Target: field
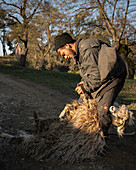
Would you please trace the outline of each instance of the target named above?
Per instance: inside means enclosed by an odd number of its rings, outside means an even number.
[[[0,66],[0,110],[1,114],[0,119],[0,132],[8,133],[13,135],[17,134],[19,130],[27,130],[31,129],[31,125],[33,121],[32,115],[35,110],[41,117],[48,116],[58,116],[66,104],[79,97],[74,90],[77,84],[80,80],[79,74],[63,73],[56,71],[42,71],[29,69],[16,66],[12,66],[8,63]],[[116,134],[112,135],[109,135],[109,149],[108,153],[91,162],[89,160],[85,162],[81,162],[74,164],[61,164],[61,162],[49,161],[42,162],[40,161],[36,161],[31,158],[26,157],[22,157],[20,154],[16,153],[16,144],[9,144],[4,140],[0,139],[0,170],[27,170],[31,168],[33,170],[39,170],[44,169],[48,170],[52,169],[59,170],[70,170],[68,169],[77,170],[87,170],[85,169],[94,170],[114,170],[118,169],[125,170],[123,169],[131,170],[135,169],[136,165],[135,159],[136,157],[136,134],[129,136],[124,136],[124,138],[120,138]],[[121,104],[126,104],[133,112],[136,117],[136,80],[126,80],[125,85],[118,98],[117,102]],[[136,132],[136,126],[135,124],[132,126],[127,128],[127,132]],[[115,127],[110,128],[111,133],[115,132]]]
[[[80,80],[80,75],[78,74],[66,73],[57,71],[53,71],[45,70],[47,71],[41,70],[37,70],[26,68],[21,67],[17,66],[15,62],[13,57],[9,57],[4,59],[2,58],[0,58],[0,64],[1,62],[0,68],[0,72],[3,73],[8,74],[19,77],[24,79],[33,81],[33,82],[41,84],[51,88],[56,89],[70,93],[75,94],[75,90],[74,90],[78,82],[79,84]],[[123,103],[128,105],[128,107],[132,109],[136,109],[136,79],[132,80],[130,79],[126,79],[126,81],[124,87],[119,95],[118,99],[116,100],[120,103]]]

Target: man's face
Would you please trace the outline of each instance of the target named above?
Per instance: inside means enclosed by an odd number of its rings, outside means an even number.
[[[74,57],[75,55],[75,51],[73,50],[69,47],[63,47],[65,48],[60,48],[57,50],[58,54],[59,54],[65,58],[66,59],[70,59]]]

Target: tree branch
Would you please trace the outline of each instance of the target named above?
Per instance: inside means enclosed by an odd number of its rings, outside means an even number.
[[[26,17],[27,19],[26,14],[26,12],[25,14],[27,0],[24,0],[24,4],[22,5],[21,3],[20,8],[20,14],[25,21],[26,21]]]
[[[116,35],[116,33],[110,21],[109,20],[109,19],[106,14],[106,13],[102,7],[102,6],[99,0],[97,0],[97,1],[100,11],[102,14],[104,18],[103,17],[104,24],[109,35],[114,37],[113,38],[115,41]]]
[[[126,24],[128,11],[129,5],[129,0],[127,0],[127,5],[125,13],[124,22],[122,29],[120,33],[119,39],[121,39],[122,36],[124,32]]]
[[[37,7],[35,8],[33,12],[28,18],[28,23],[30,21],[36,12],[42,1],[43,0],[40,0],[38,3]]]
[[[103,10],[104,9],[105,1],[106,0],[103,0],[102,5]]]
[[[87,22],[89,23],[84,23],[80,25],[83,26],[88,26],[97,27],[103,30],[105,30],[105,28],[100,25],[96,24],[92,22]]]
[[[115,12],[116,7],[118,0],[115,0],[114,8],[113,11],[111,23],[113,24],[113,23]]]
[[[17,5],[5,2],[5,0],[2,0],[3,3],[7,5],[15,7],[19,9],[21,8],[17,6]]]
[[[21,41],[24,42],[24,40],[19,36],[18,36]]]
[[[15,19],[18,23],[22,24],[17,17],[13,16],[14,15],[9,14],[9,17],[11,17]]]

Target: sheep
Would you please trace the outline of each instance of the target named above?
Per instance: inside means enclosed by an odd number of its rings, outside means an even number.
[[[97,104],[94,99],[90,99],[86,100],[84,97],[83,102],[78,102],[78,100],[74,100],[71,104],[67,104],[64,109],[58,117],[50,117],[40,118],[37,113],[34,112],[33,117],[34,115],[34,128],[31,134],[27,134],[26,132],[20,132],[19,139],[20,143],[18,149],[19,153],[29,156],[37,160],[51,160],[49,159],[59,160],[63,163],[69,162],[72,163],[82,161],[87,159],[92,160],[102,153],[104,152],[106,144],[104,135],[99,125],[99,121],[97,111]],[[113,106],[110,107],[110,111],[112,115],[112,122],[117,128],[118,135],[122,137],[126,124],[133,124],[133,114],[124,104],[117,109],[117,108]]]
[[[133,112],[129,111],[126,105],[123,105],[118,107],[112,106],[111,106],[109,110],[110,110],[112,117],[112,124],[116,126],[117,128],[117,132],[120,138],[121,137],[123,136],[126,125],[130,125],[134,124],[134,119]]]
[[[51,159],[60,160],[63,162],[70,162],[70,163],[82,161],[88,159],[93,159],[98,153],[102,153],[106,144],[103,134],[99,125],[97,114],[97,108],[96,110],[97,105],[95,100],[86,100],[80,105],[77,100],[76,100],[66,106],[68,109],[65,116],[62,121],[57,117],[48,118],[40,119],[38,115],[34,112],[35,123],[34,127],[35,139],[27,141],[23,141],[20,145],[19,150],[23,151],[27,155],[31,156],[37,160],[46,160]]]

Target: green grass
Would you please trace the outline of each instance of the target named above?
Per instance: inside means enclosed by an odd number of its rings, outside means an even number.
[[[78,74],[67,73],[56,71],[50,71],[46,70],[46,71],[30,69],[22,67],[17,66],[13,66],[7,62],[7,63],[3,65],[2,63],[0,66],[0,72],[2,73],[9,74],[20,77],[20,78],[27,79],[40,84],[56,89],[70,93],[72,93],[76,94],[74,88],[75,90],[76,84],[80,82],[80,75]],[[136,111],[136,79],[132,80],[128,79],[127,78],[124,86],[117,99],[117,102],[121,103],[119,104],[124,104],[128,105],[128,107]]]
[[[9,74],[20,77],[21,78],[30,80],[34,82],[39,83],[46,86],[56,89],[73,93],[75,88],[77,84],[80,80],[80,78],[79,74],[66,73],[57,71],[50,71],[46,70],[46,71],[30,69],[22,67],[16,66],[8,66],[0,65],[0,72],[2,73]]]
[[[131,107],[132,105],[136,110],[136,80],[134,79],[135,80],[130,79],[126,79],[125,84],[122,90],[119,95],[118,99],[117,99],[119,103],[122,103],[127,105]]]

